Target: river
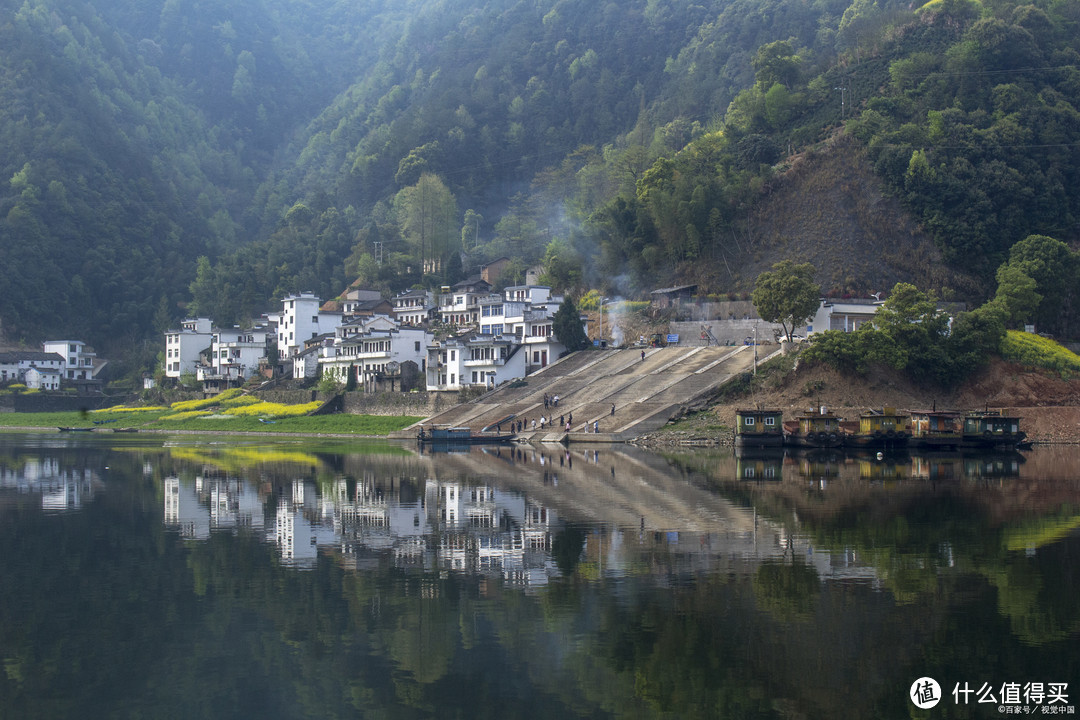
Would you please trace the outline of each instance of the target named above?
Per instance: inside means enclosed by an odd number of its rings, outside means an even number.
[[[728,449],[655,454],[631,447],[466,447],[437,452],[377,441],[93,434],[0,434],[0,718],[849,718],[994,717],[1010,714],[1074,714],[1080,693],[1080,447],[1050,447],[1014,454],[917,456],[767,455],[737,457]]]

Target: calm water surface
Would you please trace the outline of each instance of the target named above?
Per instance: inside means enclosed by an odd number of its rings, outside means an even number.
[[[0,435],[0,718],[782,718],[1002,717],[1011,714],[1075,714],[1080,698],[1080,448],[1051,448],[1016,455],[860,458],[835,455],[737,457],[720,451],[658,455],[627,448],[507,448],[419,454],[412,446],[332,441],[44,434]]]

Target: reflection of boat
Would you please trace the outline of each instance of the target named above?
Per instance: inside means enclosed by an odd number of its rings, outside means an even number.
[[[1027,459],[1016,450],[1009,452],[983,452],[975,450],[966,452],[944,452],[940,453],[926,452],[913,454],[911,465],[911,477],[933,480],[941,480],[967,478],[992,478],[1015,477],[1019,475],[1021,466]]]
[[[780,447],[783,443],[782,411],[777,409],[736,409],[736,425],[735,446],[740,447]]]
[[[735,451],[737,477],[742,480],[782,480],[782,469],[786,451],[780,447],[758,447],[736,446]]]
[[[417,441],[423,443],[462,444],[485,443],[502,443],[509,442],[514,438],[514,434],[484,433],[475,433],[468,427],[437,426],[426,429],[421,426],[417,436]]]
[[[798,447],[817,447],[821,448],[842,446],[843,438],[840,428],[840,418],[822,406],[818,412],[811,411],[798,415],[795,420],[783,422],[784,443]]]
[[[1014,449],[1024,442],[1027,434],[1019,429],[1019,417],[1002,414],[999,410],[987,410],[964,413],[932,410],[912,413],[912,445],[927,449],[958,449],[965,448],[988,449]]]
[[[897,413],[895,409],[887,407],[880,411],[870,411],[861,414],[858,422],[842,422],[841,426],[844,431],[844,444],[855,448],[894,448],[907,446],[910,433],[910,415]]]

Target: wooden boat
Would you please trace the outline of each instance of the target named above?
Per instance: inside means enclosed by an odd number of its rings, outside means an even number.
[[[963,413],[951,411],[924,411],[912,413],[912,445],[924,449],[1014,449],[1024,444],[1027,434],[1019,429],[1019,417],[1002,414],[999,410],[987,410]]]
[[[784,440],[783,432],[782,411],[777,409],[736,409],[736,426],[735,443],[736,447],[780,447]]]
[[[963,417],[962,437],[963,447],[991,449],[1014,449],[1024,443],[1027,434],[1019,429],[1019,416],[1004,415],[1000,410],[988,410],[970,412]]]
[[[912,434],[910,444],[918,448],[930,450],[947,449],[957,449],[962,446],[963,440],[961,414],[954,411],[911,411],[911,430]]]
[[[808,411],[797,416],[795,420],[783,422],[785,444],[797,447],[826,448],[831,447],[840,447],[843,443],[843,437],[840,425],[841,419],[823,406],[817,411]]]
[[[94,428],[88,427],[74,427],[58,426],[58,431],[63,432],[92,432]]]
[[[421,427],[417,435],[417,441],[423,443],[437,443],[446,444],[450,443],[463,444],[504,443],[509,442],[515,437],[511,433],[475,433],[468,427],[435,426],[427,429]]]
[[[857,422],[841,422],[841,427],[844,432],[844,445],[855,448],[880,448],[885,449],[906,447],[911,435],[911,416],[905,413],[897,413],[894,408],[884,407],[881,412],[872,410],[861,414]]]

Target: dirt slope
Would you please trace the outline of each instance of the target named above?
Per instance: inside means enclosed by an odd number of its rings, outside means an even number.
[[[902,409],[947,409],[964,410],[988,407],[1016,412],[1022,419],[1021,426],[1033,441],[1080,443],[1080,381],[1063,379],[1050,373],[1023,368],[995,360],[978,378],[952,392],[944,393],[889,374],[880,373],[864,378],[846,375],[825,367],[800,368],[775,383],[769,384],[749,395],[712,408],[718,421],[733,428],[735,408],[746,406],[778,407],[793,412],[823,405],[843,416],[853,418],[866,409],[890,406]]]

